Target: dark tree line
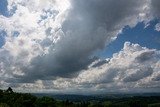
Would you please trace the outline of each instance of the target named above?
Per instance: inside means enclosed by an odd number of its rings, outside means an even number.
[[[13,92],[13,91],[10,87],[6,90],[0,90],[0,107],[160,107],[160,97],[139,97],[127,98],[113,99],[107,100],[107,99],[103,101],[84,101],[74,102],[67,100],[64,101],[56,100],[50,97],[45,96],[43,97],[37,97],[33,95],[26,93],[19,93]]]

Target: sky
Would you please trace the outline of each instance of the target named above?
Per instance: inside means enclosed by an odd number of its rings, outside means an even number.
[[[79,0],[0,0],[0,88],[5,89],[11,87],[15,90],[21,92],[40,92],[49,93],[82,94],[92,94],[119,93],[160,92],[160,0]]]

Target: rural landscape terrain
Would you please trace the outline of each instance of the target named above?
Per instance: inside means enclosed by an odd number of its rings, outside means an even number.
[[[0,107],[160,107],[160,94],[155,93],[141,94],[123,94],[97,95],[63,95],[47,94],[43,93],[43,94],[38,93],[40,94],[19,93],[13,92],[11,88],[6,89],[8,90],[0,90]]]

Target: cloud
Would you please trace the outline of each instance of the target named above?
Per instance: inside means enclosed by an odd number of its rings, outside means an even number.
[[[111,83],[119,79],[123,82],[135,82],[148,77],[148,76],[153,74],[158,76],[159,75],[154,73],[155,69],[152,65],[152,61],[158,62],[155,55],[158,55],[156,50],[145,49],[138,45],[127,43],[124,45],[124,49],[119,53],[115,54],[110,60],[101,60],[93,56],[94,52],[102,49],[116,38],[125,26],[134,27],[139,22],[148,22],[155,17],[159,17],[159,12],[157,0],[141,0],[137,1],[133,0],[121,0],[117,1],[109,0],[73,0],[60,2],[59,0],[8,0],[8,12],[13,13],[9,18],[0,14],[0,28],[6,32],[5,43],[0,50],[0,54],[1,72],[0,76],[2,81],[12,84],[23,84],[17,86],[30,87],[34,87],[37,81],[39,81],[40,87],[44,88],[45,81],[57,80],[59,78],[64,78],[58,80],[64,82],[62,86],[71,85],[72,79],[76,78],[75,87],[79,87],[77,83],[87,83],[86,87],[90,87],[93,84],[104,83],[104,84]],[[55,86],[57,82],[48,82]],[[149,65],[150,66],[141,65],[142,62]],[[158,77],[154,76],[156,81]],[[127,72],[131,70],[131,74]],[[104,87],[100,85],[96,87]],[[49,87],[53,89],[57,87]],[[138,67],[135,71],[135,66]],[[84,74],[80,72],[85,71]],[[63,81],[65,77],[66,82]],[[141,71],[140,75],[137,74]]]
[[[127,82],[137,81],[141,79],[143,79],[143,77],[146,77],[151,76],[155,69],[153,68],[156,68],[156,71],[154,72],[158,72],[158,70],[156,67],[159,62],[159,51],[153,49],[149,49],[139,46],[141,45],[136,44],[132,44],[128,42],[127,41],[124,45],[124,47],[119,53],[115,53],[108,63],[106,63],[102,65],[95,68],[93,67],[91,67],[91,69],[79,75],[81,78],[85,78],[84,81],[88,81],[93,82],[93,80],[91,80],[96,78],[99,79],[103,81],[106,81],[106,79],[110,78],[119,80]],[[84,76],[87,75],[87,76],[92,73],[96,73],[92,75],[89,75],[92,77],[88,77]],[[145,54],[147,53],[153,53],[151,54]],[[96,71],[91,71],[94,70]],[[110,80],[112,79],[108,79]]]
[[[160,30],[160,23],[159,23],[155,25],[155,30],[159,32]]]
[[[130,92],[131,90],[135,92],[135,91],[139,91],[142,89],[144,89],[144,91],[154,91],[156,90],[152,90],[152,87],[159,88],[158,84],[160,71],[159,70],[160,51],[153,49],[149,49],[141,46],[137,44],[132,44],[128,42],[126,42],[123,49],[119,52],[114,54],[112,58],[110,58],[110,61],[99,66],[95,67],[91,67],[87,70],[82,71],[78,77],[72,80],[75,82],[76,80],[76,85],[84,87],[87,85],[89,90],[93,88],[98,92],[104,90],[105,92],[116,91],[121,91],[126,92],[126,91]],[[145,54],[147,53],[153,53],[151,54]],[[143,88],[149,87],[146,89]]]
[[[109,92],[139,92],[143,90],[143,92],[158,92],[159,87],[160,63],[160,51],[158,50],[153,49],[149,49],[145,47],[141,47],[140,45],[136,44],[131,44],[130,42],[126,42],[124,45],[123,49],[119,52],[114,54],[112,58],[104,60],[97,59],[97,60],[88,66],[88,69],[84,70],[82,70],[78,76],[73,78],[58,78],[54,80],[39,80],[34,83],[21,83],[20,87],[21,86],[26,88],[37,89],[34,87],[38,87],[42,90],[46,90],[54,92],[58,92],[69,93],[76,93],[81,94],[86,93],[90,94],[94,93]],[[147,54],[147,57],[151,57],[144,60],[140,60],[146,57],[146,53],[153,53],[151,54]],[[98,63],[101,65],[97,66],[93,66]],[[107,62],[105,63],[100,63],[102,62]],[[54,90],[49,90],[49,89],[53,89]]]
[[[151,12],[153,15],[154,16],[158,18],[160,17],[160,11],[159,13],[160,7],[160,1],[158,0],[151,0]]]
[[[24,75],[25,71],[24,69],[30,65],[34,57],[48,53],[48,48],[50,47],[59,39],[61,31],[57,29],[59,29],[59,25],[63,20],[62,13],[66,10],[64,9],[68,7],[63,6],[62,8],[61,4],[57,7],[53,6],[53,2],[55,1],[47,1],[43,3],[40,1],[25,1],[13,0],[15,1],[10,0],[9,2],[8,0],[8,10],[10,11],[14,7],[16,7],[16,10],[14,14],[10,17],[0,16],[1,29],[5,31],[6,33],[5,43],[0,50],[3,55],[0,60],[3,65],[5,66],[3,70],[4,70],[6,74],[10,76],[11,79],[14,79],[14,76]],[[53,31],[54,28],[55,31]],[[14,33],[17,32],[17,34]],[[46,5],[41,5],[44,4]]]
[[[141,47],[140,45],[136,44],[131,44],[130,42],[126,42],[124,45],[123,49],[119,52],[114,54],[112,58],[104,60],[102,60],[98,59],[91,63],[86,70],[82,70],[78,76],[73,78],[62,78],[38,80],[34,82],[30,83],[25,83],[23,82],[19,83],[13,82],[5,83],[7,87],[8,86],[12,86],[20,90],[24,89],[30,89],[33,91],[37,92],[36,88],[38,88],[40,93],[45,90],[47,92],[72,93],[76,93],[81,94],[86,93],[90,94],[94,92],[94,93],[109,92],[138,92],[143,90],[143,92],[158,92],[159,86],[159,80],[160,70],[159,72],[160,66],[160,51],[155,49],[149,49],[145,47]],[[100,65],[98,66],[93,66],[98,64],[100,63]],[[148,54],[148,53],[152,53],[153,54]]]
[[[139,20],[140,22],[143,18],[139,15],[143,13],[145,14],[145,10],[142,7],[147,3],[144,1],[139,1],[137,2],[133,1],[129,1],[123,0],[116,4],[112,1],[106,1],[102,0],[97,2],[98,1],[82,1],[76,0],[78,1],[71,1],[71,8],[67,9],[68,13],[65,18],[63,22],[58,24],[61,24],[60,30],[51,36],[55,36],[57,34],[60,39],[55,43],[49,47],[48,53],[43,55],[39,55],[31,60],[30,65],[22,69],[25,75],[21,77],[20,75],[15,78],[19,77],[21,81],[28,81],[35,80],[40,78],[43,79],[47,79],[59,77],[74,77],[78,75],[79,71],[86,69],[88,65],[94,61],[95,59],[91,57],[92,53],[99,49],[103,49],[105,45],[111,42],[113,38],[115,38],[120,31],[127,25],[132,27],[136,25]],[[53,27],[50,27],[51,31],[54,31]],[[28,78],[32,76],[32,79]]]

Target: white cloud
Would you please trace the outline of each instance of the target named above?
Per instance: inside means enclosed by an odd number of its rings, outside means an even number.
[[[47,19],[47,24],[42,25],[47,27],[47,34],[51,34],[51,39],[54,38],[54,39],[58,38],[59,41],[51,45],[50,46],[47,54],[38,56],[33,59],[31,63],[31,67],[24,68],[27,69],[24,77],[20,77],[25,81],[37,79],[42,78],[44,79],[49,76],[44,77],[43,74],[52,76],[48,78],[65,77],[73,77],[77,75],[79,71],[86,68],[91,62],[95,60],[89,56],[95,51],[102,48],[113,40],[122,29],[127,25],[131,27],[135,26],[139,21],[146,20],[144,16],[145,16],[146,9],[142,7],[147,5],[148,2],[144,1],[137,1],[139,2],[131,1],[127,1],[123,0],[117,4],[115,9],[113,1],[105,1],[103,0],[98,2],[96,1],[81,1],[77,0],[77,1],[71,0],[71,8],[67,9],[67,15],[62,12],[61,16],[66,18],[62,18],[57,15],[58,19],[65,19],[61,23],[55,19],[54,24]],[[28,79],[31,75],[36,77],[31,79]],[[39,71],[39,74],[35,73],[35,71]],[[54,25],[58,25],[55,28]],[[88,6],[89,5],[95,5],[93,6]],[[58,28],[58,32],[56,32],[57,30]]]
[[[160,23],[158,23],[157,25],[156,23],[155,30],[159,32],[160,30]]]
[[[61,30],[58,29],[62,26],[60,26],[63,21],[65,17],[64,17],[66,13],[64,13],[68,7],[69,6],[69,2],[65,1],[62,3],[66,3],[65,7],[63,6],[62,8],[62,4],[57,1],[47,0],[49,1],[41,1],[21,0],[9,0],[8,3],[8,8],[11,12],[12,8],[16,7],[16,11],[15,12],[12,16],[8,17],[6,17],[1,15],[0,18],[1,29],[3,29],[7,33],[5,45],[0,49],[0,55],[1,53],[0,60],[2,64],[3,62],[3,70],[1,67],[1,71],[5,72],[5,74],[10,75],[13,79],[13,75],[21,75],[25,73],[22,69],[30,64],[34,57],[48,53],[48,51],[49,47],[59,39],[60,34]],[[54,3],[58,3],[60,6],[56,7]],[[18,32],[17,36],[13,35],[14,33],[14,32]],[[52,30],[54,29],[55,31]]]
[[[104,82],[102,81],[107,82],[109,78],[110,81],[108,82],[119,81],[128,82],[137,81],[146,77],[151,76],[153,72],[158,72],[157,65],[159,62],[160,52],[156,50],[142,47],[137,44],[132,44],[128,42],[127,41],[124,45],[124,47],[120,52],[113,55],[113,59],[112,57],[109,62],[100,66],[95,68],[91,68],[87,71],[86,71],[79,75],[78,81],[87,82],[87,81],[93,83],[96,81],[100,81],[99,83]],[[115,80],[112,80],[113,79]]]
[[[158,50],[153,49],[149,49],[145,47],[141,47],[140,45],[136,44],[132,44],[128,42],[126,42],[123,49],[119,52],[114,54],[112,58],[108,59],[104,62],[106,63],[101,63],[101,60],[98,60],[94,63],[90,65],[89,66],[87,70],[82,70],[78,77],[72,78],[58,78],[55,80],[39,80],[34,83],[21,83],[21,85],[17,87],[20,89],[25,87],[25,89],[36,89],[37,87],[42,91],[47,91],[69,93],[77,93],[81,94],[86,93],[90,94],[94,93],[109,92],[139,92],[143,90],[143,92],[157,92],[160,87],[159,88],[160,74],[160,70],[159,72],[160,66],[160,51]],[[102,64],[98,66],[93,66],[98,63],[98,62]]]
[[[82,72],[74,81],[76,81],[76,83],[81,84],[83,87],[86,84],[91,87],[88,88],[98,87],[96,89],[100,91],[101,88],[107,91],[134,91],[139,91],[144,88],[144,91],[156,91],[153,89],[149,89],[153,87],[158,88],[159,88],[158,84],[159,84],[160,73],[159,69],[160,59],[160,51],[158,51],[154,49],[149,49],[141,46],[137,44],[132,44],[128,42],[126,42],[123,49],[119,52],[113,55],[109,62],[95,68],[94,67]],[[149,87],[147,88],[145,90],[145,87]]]

